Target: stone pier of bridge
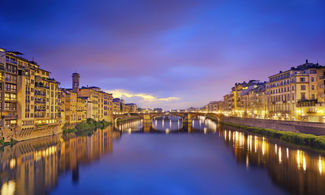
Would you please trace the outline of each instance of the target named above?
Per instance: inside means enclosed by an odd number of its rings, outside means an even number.
[[[192,114],[189,113],[183,114],[183,116],[178,116],[182,118],[183,127],[185,127],[188,131],[189,132],[193,131],[192,130],[192,116],[193,118]],[[150,132],[150,129],[152,125],[152,115],[150,114],[144,114],[143,117],[144,132]],[[177,116],[179,115],[174,115]],[[172,113],[171,115],[173,115]]]
[[[144,132],[150,132],[151,126],[152,126],[152,122],[151,115],[149,114],[144,114],[143,116],[143,120]]]

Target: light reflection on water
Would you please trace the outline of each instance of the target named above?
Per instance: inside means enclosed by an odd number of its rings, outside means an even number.
[[[141,154],[141,159],[147,159],[156,158],[154,153],[144,148],[153,147],[157,144],[162,144],[168,154],[173,151],[177,153],[176,157],[167,159],[166,166],[171,166],[167,162],[186,154],[187,148],[194,149],[192,144],[200,144],[196,146],[210,145],[211,150],[202,150],[200,154],[211,160],[212,165],[206,169],[211,169],[211,174],[205,173],[204,178],[224,182],[217,190],[211,185],[206,187],[206,183],[198,182],[188,184],[188,193],[193,194],[211,192],[211,193],[226,192],[230,193],[229,189],[221,189],[235,184],[226,181],[229,176],[216,174],[230,166],[239,173],[244,168],[247,174],[246,179],[253,181],[261,177],[255,170],[261,170],[266,173],[267,182],[253,189],[243,185],[239,179],[234,181],[244,195],[246,191],[253,195],[265,186],[269,194],[285,193],[292,194],[325,194],[325,157],[320,153],[305,150],[295,146],[278,141],[240,131],[238,129],[220,128],[212,121],[202,117],[189,122],[183,122],[180,118],[168,117],[169,118],[152,120],[152,124],[145,124],[140,120],[118,125],[113,132],[112,126],[103,130],[99,130],[93,135],[89,137],[72,137],[67,139],[57,136],[37,139],[18,143],[13,146],[6,146],[0,153],[0,178],[1,194],[42,194],[50,192],[59,194],[71,192],[76,192],[83,187],[77,183],[102,183],[95,177],[80,177],[86,173],[85,167],[92,167],[92,174],[102,175],[104,169],[110,169],[111,163],[115,161],[119,164],[124,164],[123,169],[116,166],[111,168],[122,174],[126,174],[124,179],[133,178],[122,170],[124,169],[134,170],[132,163],[126,159],[117,157],[124,152],[120,148],[127,148],[128,155],[138,160],[133,154]],[[187,161],[186,165],[192,167],[191,177],[203,177],[200,172],[204,172],[205,167],[196,166],[195,162]],[[182,140],[182,145],[178,145],[178,150],[171,147],[175,144],[170,141],[174,132],[181,136],[190,133],[191,137],[185,136],[176,138]],[[159,181],[159,177],[163,177],[160,169],[154,169],[155,175],[150,177],[145,174],[137,179],[152,180],[154,176]],[[129,148],[128,145],[142,139],[147,139],[147,142],[143,142],[136,148]],[[125,182],[120,188],[116,187],[114,193],[123,193],[122,188],[128,187],[133,190],[133,185],[128,186]],[[162,190],[160,194],[171,193],[172,184],[166,184],[166,189]],[[102,192],[114,188],[108,184],[97,191]],[[151,187],[145,192],[150,194],[157,184],[150,182]],[[218,163],[220,159],[225,158],[229,155],[233,157],[226,160],[225,164]],[[148,167],[143,165],[136,168],[145,172]],[[69,173],[72,183],[67,182],[66,174],[61,173]],[[103,162],[102,167],[95,163],[99,159]],[[137,133],[127,138],[124,135]],[[171,175],[166,175],[166,180],[171,179]],[[112,175],[106,176],[108,181]],[[183,171],[181,166],[177,171]],[[238,162],[236,166],[232,161]],[[137,190],[132,192],[137,195]],[[149,142],[152,138],[155,142]],[[193,156],[197,154],[193,150]],[[215,151],[219,152],[216,157]],[[131,183],[136,181],[127,180]],[[203,137],[212,138],[208,140]],[[195,186],[195,190],[190,187]],[[111,156],[112,151],[115,155]],[[187,183],[181,185],[187,186]]]

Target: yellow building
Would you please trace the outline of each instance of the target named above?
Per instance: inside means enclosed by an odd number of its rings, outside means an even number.
[[[232,94],[233,95],[229,96],[230,105],[230,109],[232,109],[232,114],[236,116],[248,116],[248,110],[251,108],[248,108],[249,104],[249,92],[255,89],[259,86],[261,85],[265,85],[265,83],[262,83],[257,80],[251,80],[248,82],[236,83],[234,87],[232,89]]]
[[[113,114],[120,114],[122,112],[121,109],[121,103],[119,98],[114,98],[113,101]]]
[[[98,121],[100,120],[104,120],[110,122],[112,121],[113,107],[112,99],[112,94],[109,94],[100,90],[100,88],[96,87],[83,87],[79,89],[79,93],[78,94],[81,98],[85,99],[87,108],[86,115],[87,118],[91,118]]]
[[[224,97],[224,107],[223,112],[226,113],[224,112],[230,113],[234,108],[234,100],[233,95],[231,92],[230,94],[226,94]]]
[[[267,107],[269,116],[275,119],[298,120],[305,120],[306,113],[300,108],[304,105],[314,102],[317,102],[318,96],[318,83],[317,70],[323,67],[317,64],[310,63],[306,59],[306,63],[298,66],[297,67],[293,67],[289,70],[283,72],[281,71],[277,74],[270,76],[266,91],[267,95]]]
[[[87,119],[86,114],[87,109],[86,108],[87,100],[83,98],[78,97],[77,100],[77,122],[79,123],[86,120]]]
[[[61,121],[64,121],[65,124],[74,124],[78,122],[77,117],[77,108],[78,104],[77,97],[77,93],[76,93],[71,90],[64,89],[60,89],[62,90],[61,101],[61,111],[64,112],[64,119]]]
[[[245,105],[245,109],[247,113],[248,116],[254,118],[265,118],[267,113],[266,95],[265,93],[266,87],[265,83],[263,84],[261,84],[251,90],[249,90],[246,96],[248,97],[244,98],[246,100]]]
[[[17,124],[17,117],[18,119],[17,110],[17,87],[18,67],[16,53],[14,52],[7,52],[3,49],[0,49],[0,101],[1,99],[0,106],[0,111],[1,129],[7,129],[16,130]]]
[[[51,124],[60,124],[59,109],[60,111],[59,104],[59,100],[58,96],[59,92],[59,84],[60,83],[49,77],[49,72],[38,68],[35,72],[35,80],[34,97],[35,95],[34,102],[35,107],[34,112],[35,124],[36,126],[40,125]],[[30,89],[32,92],[33,90],[31,87]],[[32,94],[31,95],[31,99],[33,99]]]
[[[129,104],[125,104],[125,108],[124,112],[127,113],[135,113],[137,109],[137,108],[136,104],[132,103],[127,103]]]
[[[6,57],[6,64],[4,72],[5,77],[3,99],[1,103],[4,106],[1,112],[4,117],[4,128],[11,128],[14,124],[15,128],[15,135],[20,135],[25,130],[37,129],[39,126],[50,125],[58,125],[60,121],[59,113],[58,88],[59,83],[50,77],[50,72],[39,68],[36,62],[29,61],[21,57],[22,54],[18,52],[4,52]]]

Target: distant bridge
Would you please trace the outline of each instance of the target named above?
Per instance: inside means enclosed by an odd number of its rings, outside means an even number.
[[[207,114],[208,113],[192,112],[161,112],[159,113],[154,112],[150,113],[137,113],[119,114],[114,114],[113,116],[114,122],[117,122],[118,119],[126,119],[132,117],[138,117],[141,119],[143,119],[144,123],[151,123],[154,118],[166,116],[176,116],[182,119],[183,123],[186,122],[191,122],[191,121],[199,116],[206,116]]]
[[[135,113],[121,114],[117,114],[113,115],[113,119],[115,123],[116,126],[118,121],[118,120],[129,119],[133,117],[138,117],[138,118],[143,120],[144,132],[149,132],[152,125],[152,120],[158,117],[169,116],[174,116],[179,117],[182,121],[182,126],[189,131],[191,131],[192,127],[192,120],[197,118],[200,116],[206,116],[210,113],[196,112],[162,112],[158,113],[156,112],[152,112],[150,113]]]

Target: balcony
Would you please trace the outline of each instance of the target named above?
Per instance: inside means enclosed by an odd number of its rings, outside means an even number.
[[[9,63],[17,65],[17,61],[11,59],[7,59],[6,62]]]
[[[18,115],[13,113],[13,114],[4,115],[4,119],[17,119],[17,117]]]
[[[319,88],[324,89],[325,88],[325,84],[321,84],[320,83]]]
[[[16,91],[16,89],[10,88],[6,88],[6,92],[11,92],[15,93]]]
[[[325,75],[323,75],[318,78],[320,79],[325,79]]]
[[[35,89],[35,93],[34,94],[38,96],[46,96],[46,93],[37,91]]]
[[[39,101],[35,100],[35,104],[46,104],[46,102],[44,101]]]
[[[17,82],[17,80],[13,79],[5,78],[5,82],[12,83],[16,84]]]
[[[318,100],[316,99],[312,100],[299,100],[297,106],[298,107],[302,107],[315,106],[318,102]]]
[[[34,109],[35,112],[45,112],[47,110],[45,109]]]

